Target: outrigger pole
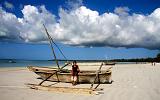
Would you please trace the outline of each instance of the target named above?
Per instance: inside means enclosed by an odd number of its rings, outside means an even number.
[[[51,49],[52,49],[52,52],[54,56],[58,69],[59,71],[60,69],[59,64],[57,59],[56,56],[54,49],[52,45],[52,39],[47,30],[44,24],[43,25],[45,30],[49,40]]]
[[[97,71],[95,78],[92,84],[91,85],[90,89],[92,89],[95,82],[96,82],[96,81],[98,77],[98,85],[93,89],[96,89],[100,84],[99,74],[101,71],[101,69],[103,65],[103,64],[102,62],[98,70]]]
[[[46,81],[51,77],[58,72],[59,72],[65,67],[69,65],[69,63],[66,64],[58,70],[57,71],[53,73],[48,77],[38,84],[38,85],[42,85],[42,83]]]

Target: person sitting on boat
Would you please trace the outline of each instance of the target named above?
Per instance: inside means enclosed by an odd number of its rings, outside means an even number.
[[[73,63],[71,73],[72,76],[71,77],[72,85],[76,85],[77,84],[78,74],[80,71],[76,61],[73,61]]]

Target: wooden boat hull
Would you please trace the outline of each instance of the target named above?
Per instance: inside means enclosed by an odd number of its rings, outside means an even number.
[[[64,69],[64,70],[61,71],[63,72],[56,72],[58,73],[54,75],[47,80],[51,81],[58,82],[56,81],[63,82],[71,82],[71,74],[69,70]],[[36,73],[38,75],[44,80],[57,70],[55,67],[55,69],[53,68],[48,68],[32,67],[31,66],[27,68],[29,69],[29,70]],[[78,75],[78,82],[81,83],[93,83],[94,79],[95,81],[96,71],[81,71]],[[100,84],[101,83],[107,83],[111,82],[111,77],[112,73],[111,69],[106,70],[108,71],[103,71],[99,73]],[[94,82],[97,83],[99,82],[98,79]]]

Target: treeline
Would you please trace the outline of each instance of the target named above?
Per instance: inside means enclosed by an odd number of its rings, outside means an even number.
[[[138,58],[134,59],[114,59],[109,61],[116,62],[160,62],[160,60],[159,60],[155,58]]]
[[[115,59],[109,61],[118,62],[160,62],[160,54],[159,52],[155,58],[143,58],[129,59]]]
[[[127,59],[119,59],[105,60],[77,60],[75,61],[82,62],[160,62],[160,54],[159,52],[155,58],[141,58]],[[58,60],[61,61],[67,61],[65,60]],[[70,60],[68,61],[72,61],[74,60]]]

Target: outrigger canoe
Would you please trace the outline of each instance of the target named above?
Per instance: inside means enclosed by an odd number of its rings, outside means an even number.
[[[95,82],[96,71],[84,70],[86,71],[80,71],[80,73],[78,75],[78,83],[93,83],[93,82],[97,83],[101,82],[99,83],[109,83],[111,82],[111,78],[112,72],[110,67],[108,70],[104,71],[104,70],[99,73],[99,80],[101,81],[98,81],[98,78]],[[31,71],[37,74],[38,75],[44,80],[55,72],[57,71],[57,68],[40,67],[35,66],[28,66],[27,68]],[[70,83],[71,81],[71,75],[70,70],[66,69],[63,69],[59,72],[58,72],[47,80],[50,81],[57,82],[57,81],[61,82]]]

